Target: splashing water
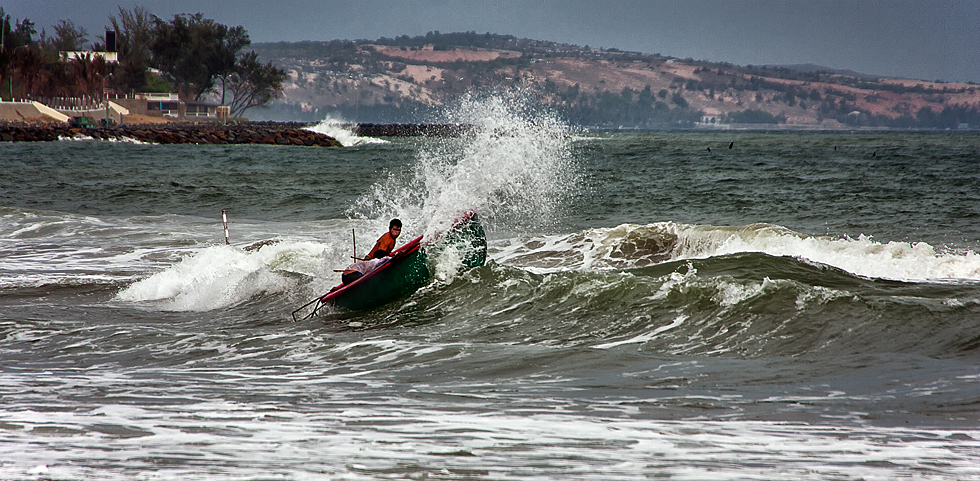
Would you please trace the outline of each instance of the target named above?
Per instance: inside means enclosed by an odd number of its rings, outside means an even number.
[[[327,245],[308,241],[275,242],[250,252],[230,246],[222,245],[209,246],[195,251],[168,268],[128,286],[117,294],[117,300],[125,302],[154,302],[164,311],[204,311],[227,307],[242,303],[255,296],[286,293],[297,288],[297,280],[286,273],[302,273],[322,279],[314,286],[319,290],[328,288],[331,277],[322,258],[331,254]]]
[[[397,216],[413,224],[426,226],[425,233],[440,231],[463,212],[476,211],[490,230],[498,229],[522,231],[554,220],[556,211],[576,183],[577,176],[570,154],[571,139],[568,127],[553,114],[536,107],[522,93],[497,93],[490,95],[467,95],[445,111],[445,121],[471,126],[471,130],[459,138],[428,139],[420,146],[413,170],[402,175],[394,174],[373,186],[371,191],[356,202],[349,213],[355,218],[384,219]]]
[[[477,212],[485,226],[499,229],[525,231],[553,220],[566,195],[578,184],[570,153],[571,138],[565,125],[548,113],[534,110],[529,101],[520,95],[498,95],[482,97],[468,96],[446,111],[445,122],[469,125],[473,127],[461,138],[422,139],[415,161],[405,173],[394,173],[376,183],[348,210],[354,224],[371,231],[384,231],[390,217],[400,217],[407,226],[406,238],[445,231],[463,212]],[[215,309],[239,304],[259,294],[284,293],[297,289],[296,280],[280,271],[303,273],[319,280],[310,288],[320,292],[337,276],[329,270],[348,262],[347,237],[348,227],[321,234],[317,242],[311,243],[290,239],[250,253],[218,245],[199,250],[177,264],[129,286],[118,295],[119,300],[129,302],[153,301],[166,310],[187,311]],[[442,251],[436,270],[436,278],[444,281],[454,276],[462,253],[449,249]],[[316,128],[338,124],[328,118]]]
[[[357,135],[352,128],[353,124],[345,120],[328,116],[322,121],[316,125],[305,128],[311,131],[325,134],[334,138],[346,147],[366,144],[387,143],[386,140],[368,137],[362,137]]]

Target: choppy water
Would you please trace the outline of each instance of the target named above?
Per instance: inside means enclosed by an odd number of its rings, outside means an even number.
[[[334,149],[255,146],[170,146],[81,142],[0,145],[0,479],[965,479],[980,477],[980,141],[976,134],[818,133],[588,133],[499,99],[465,101],[444,120],[478,122],[487,128],[465,139],[407,139]],[[289,312],[330,288],[351,254],[351,228],[363,253],[394,215],[406,221],[405,239],[438,229],[452,214],[468,208],[482,213],[492,258],[485,267],[463,272],[442,258],[435,281],[409,298],[369,313],[326,312],[314,319],[294,323]],[[224,246],[220,210],[229,211],[232,246]],[[279,241],[248,251],[241,248],[270,239]]]

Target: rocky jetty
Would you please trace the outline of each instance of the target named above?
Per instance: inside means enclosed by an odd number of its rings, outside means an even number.
[[[439,137],[457,137],[467,132],[473,128],[471,125],[459,124],[384,124],[360,123],[353,128],[356,135],[370,137],[412,137],[416,136]]]
[[[101,140],[132,141],[159,144],[258,144],[337,147],[342,145],[335,139],[324,134],[304,129],[304,124],[263,122],[227,125],[198,123],[132,124],[116,127],[75,127],[61,123],[42,123],[9,122],[0,124],[0,142],[23,142],[52,141],[75,138],[89,138]]]

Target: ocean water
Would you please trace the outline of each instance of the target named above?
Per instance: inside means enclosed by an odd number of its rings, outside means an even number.
[[[980,478],[980,135],[947,133],[588,132],[506,97],[461,100],[440,121],[467,121],[483,127],[461,139],[361,139],[346,133],[347,148],[162,145],[84,141],[0,144],[0,479],[362,480],[385,479],[963,480]],[[410,297],[369,312],[322,311],[312,319],[294,321],[290,312],[333,287],[353,252],[364,253],[395,215],[406,223],[402,241],[438,230],[465,209],[480,212],[490,245],[488,265],[463,272],[450,253],[436,260],[435,280]],[[228,212],[231,245],[225,245],[220,212]]]

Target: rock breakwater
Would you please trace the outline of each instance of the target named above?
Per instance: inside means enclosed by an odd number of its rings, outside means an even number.
[[[158,144],[256,144],[337,147],[342,145],[334,138],[325,134],[304,129],[302,124],[286,123],[257,123],[228,125],[208,124],[132,124],[118,127],[102,128],[73,127],[67,124],[55,123],[31,123],[10,122],[0,124],[0,142],[25,142],[54,141],[68,139],[90,139],[113,141],[134,141]]]
[[[441,137],[457,137],[467,133],[473,129],[473,125],[457,124],[383,124],[361,123],[354,126],[354,133],[361,136],[372,137],[413,137],[418,136]]]

